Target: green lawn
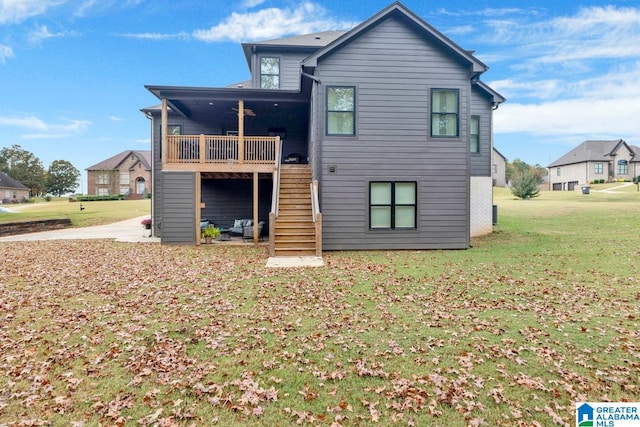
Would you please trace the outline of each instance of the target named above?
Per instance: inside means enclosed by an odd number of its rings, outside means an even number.
[[[121,201],[69,202],[68,198],[53,198],[49,203],[40,198],[33,203],[14,205],[4,205],[17,213],[6,213],[0,212],[0,223],[16,221],[23,221],[59,218],[70,218],[74,227],[80,227],[105,224],[145,215],[150,215],[150,199]],[[81,204],[85,210],[79,209]]]
[[[473,241],[471,250],[443,251],[369,251],[324,253],[326,267],[313,269],[266,269],[267,248],[206,245],[199,247],[132,244],[102,241],[0,243],[5,264],[0,296],[0,425],[129,425],[186,426],[233,425],[286,426],[301,425],[534,426],[574,426],[576,401],[640,401],[640,332],[639,232],[640,193],[600,193],[593,185],[591,194],[546,192],[529,201],[515,200],[506,190],[495,190],[500,219],[493,234]]]

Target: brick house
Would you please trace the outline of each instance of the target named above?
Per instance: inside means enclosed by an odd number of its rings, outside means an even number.
[[[126,195],[130,198],[139,197],[148,193],[151,189],[152,182],[151,165],[151,151],[137,150],[127,150],[87,168],[87,194],[92,195],[105,195],[122,194]]]
[[[640,151],[640,147],[631,145],[621,139],[608,141],[604,140],[590,140],[582,143],[549,165],[549,175],[550,189],[554,191],[572,191],[578,189],[577,187],[594,181],[603,179],[607,182],[621,180],[630,181],[640,174],[640,159],[637,155]]]

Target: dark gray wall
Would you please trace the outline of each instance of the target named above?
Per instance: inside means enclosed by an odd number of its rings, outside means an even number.
[[[492,109],[489,99],[478,88],[474,86],[471,92],[471,115],[476,115],[480,116],[480,148],[479,153],[471,153],[471,176],[491,176],[491,125]]]
[[[315,73],[321,80],[316,107],[320,113],[321,136],[321,207],[323,215],[323,249],[348,249],[469,248],[469,163],[470,67],[460,62],[406,25],[404,21],[392,17],[329,57],[320,60]],[[370,230],[368,222],[368,183],[375,180],[416,181],[418,187],[417,230]],[[327,85],[356,85],[356,137],[324,137],[325,90]],[[460,90],[460,138],[430,138],[430,92],[431,88],[451,88]],[[336,166],[336,173],[328,173],[330,166]]]
[[[162,229],[161,243],[184,244],[196,244],[196,238],[194,225],[195,223],[195,178],[196,174],[192,172],[163,172],[163,198],[162,215],[160,225]]]
[[[253,219],[253,179],[203,179],[201,186],[201,195],[206,207],[201,210],[201,219],[207,219],[219,227],[229,228],[235,219]],[[259,221],[264,221],[263,235],[268,235],[269,212],[271,207],[272,179],[258,179],[258,187]]]

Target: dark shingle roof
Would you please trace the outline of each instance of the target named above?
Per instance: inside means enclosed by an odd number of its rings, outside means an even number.
[[[288,46],[311,47],[324,47],[346,33],[346,31],[326,31],[314,33],[294,36],[285,38],[250,43],[255,45],[270,46]]]
[[[608,161],[616,148],[621,144],[627,144],[621,139],[616,140],[588,140],[579,145],[555,161],[548,165],[548,167],[553,167],[591,161]],[[639,153],[635,148],[637,147],[629,146],[634,152]]]
[[[27,190],[30,189],[18,181],[12,178],[4,172],[0,172],[0,187],[3,188],[10,188],[23,190]]]
[[[145,169],[150,170],[151,168],[151,151],[147,150],[127,150],[85,169],[88,171],[95,170],[113,170],[117,168],[129,155],[135,155],[140,161],[145,168]]]

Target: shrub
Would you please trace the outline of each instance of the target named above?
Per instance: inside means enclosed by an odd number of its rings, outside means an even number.
[[[78,196],[76,197],[76,201],[82,202],[95,201],[108,201],[123,200],[125,199],[125,195],[117,194],[119,195],[110,195],[102,196],[94,195],[82,196]]]
[[[511,181],[511,190],[512,194],[521,199],[533,198],[539,196],[539,191],[538,187],[539,181],[539,177],[531,171],[524,171],[513,177]]]

